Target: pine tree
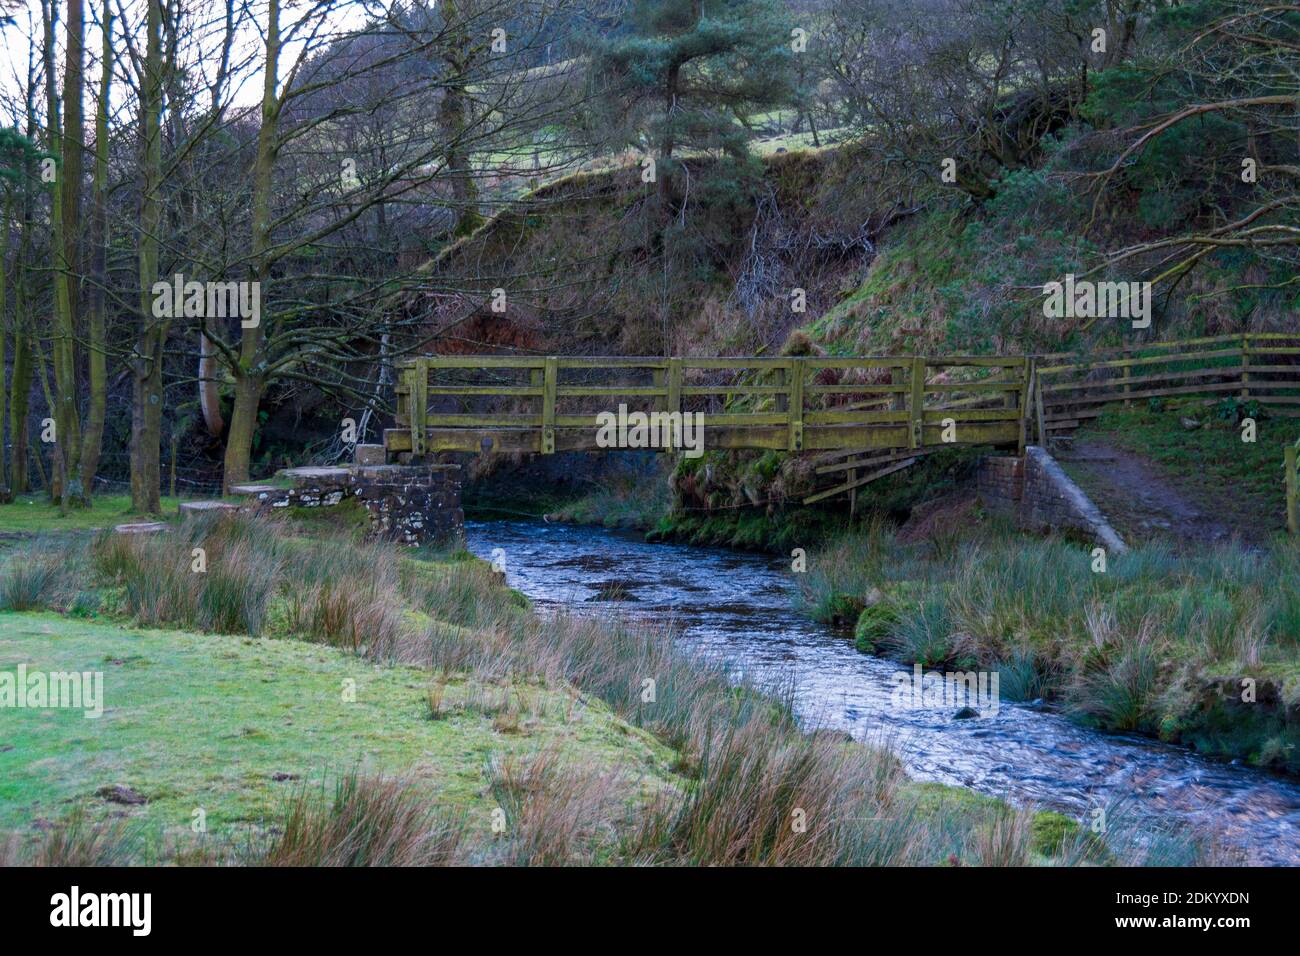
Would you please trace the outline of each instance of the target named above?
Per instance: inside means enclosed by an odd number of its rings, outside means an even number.
[[[782,6],[772,0],[634,0],[625,31],[595,45],[593,74],[615,138],[654,155],[657,178],[666,194],[670,194],[680,151],[709,151],[740,161],[748,159],[746,118],[754,112],[784,105],[791,99],[791,25]]]

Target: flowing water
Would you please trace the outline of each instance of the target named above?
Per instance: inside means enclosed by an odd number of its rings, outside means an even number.
[[[810,725],[839,728],[862,740],[889,744],[916,779],[964,786],[1020,804],[1057,810],[1086,822],[1095,808],[1122,805],[1169,828],[1211,827],[1255,864],[1300,865],[1300,783],[1244,766],[1215,761],[1149,739],[1094,732],[1048,710],[1003,701],[972,719],[956,719],[955,708],[913,708],[894,705],[898,673],[912,670],[898,663],[857,653],[848,640],[798,613],[793,606],[795,586],[787,564],[759,555],[670,544],[650,544],[633,535],[580,526],[534,522],[467,522],[469,548],[485,559],[500,547],[509,584],[528,595],[542,610],[559,605],[638,616],[679,627],[684,644],[722,655],[740,672],[759,682],[793,681],[796,711]]]

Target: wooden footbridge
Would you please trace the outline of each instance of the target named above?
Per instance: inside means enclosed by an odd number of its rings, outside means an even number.
[[[498,355],[423,356],[400,363],[396,426],[383,437],[390,459],[420,458],[438,452],[518,452],[546,454],[598,450],[599,415],[620,408],[664,416],[701,412],[704,449],[771,449],[814,454],[816,471],[834,484],[805,499],[810,502],[854,491],[864,484],[907,467],[922,456],[952,445],[1015,448],[1065,434],[1112,403],[1171,397],[1216,400],[1234,396],[1259,402],[1275,414],[1300,414],[1300,334],[1252,334],[1137,345],[1122,349],[1031,356],[701,357],[586,357]]]
[[[402,368],[396,428],[384,432],[389,455],[491,451],[541,453],[598,450],[599,414],[619,408],[663,415],[701,413],[704,449],[764,449],[821,453],[828,474],[843,472],[847,480],[816,498],[848,491],[948,443],[1024,447],[1033,363],[1023,356],[706,358],[474,356],[435,356],[408,360]]]

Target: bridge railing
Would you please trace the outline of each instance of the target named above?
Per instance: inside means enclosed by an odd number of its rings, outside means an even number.
[[[425,356],[399,363],[397,427],[385,433],[385,444],[392,453],[495,450],[549,453],[594,449],[599,414],[626,405],[629,411],[703,414],[705,447],[799,450],[918,448],[954,440],[962,444],[1025,444],[1033,364],[1024,357],[957,356],[799,357],[745,358],[671,357],[473,356]]]
[[[1092,350],[1086,353],[1055,353],[1038,357],[1038,373],[1042,386],[1045,430],[1048,434],[1070,430],[1088,419],[1099,416],[1107,405],[1168,397],[1240,398],[1267,406],[1273,415],[1300,416],[1300,333],[1247,333],[1169,342],[1146,343],[1129,347]]]

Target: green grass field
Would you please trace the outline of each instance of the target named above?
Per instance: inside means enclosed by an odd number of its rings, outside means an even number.
[[[65,515],[42,494],[25,494],[9,504],[0,504],[0,532],[20,532],[37,533],[101,529],[134,520],[142,520],[131,512],[129,494],[105,495],[94,497],[91,508],[70,508]],[[163,497],[162,506],[164,515],[175,515],[181,498]]]
[[[671,752],[647,733],[617,720],[599,700],[576,704],[567,690],[524,683],[491,687],[460,677],[444,685],[443,719],[430,720],[428,671],[399,665],[378,668],[353,654],[305,642],[124,627],[109,621],[73,619],[44,611],[0,616],[0,669],[103,672],[104,712],[97,720],[67,709],[5,711],[0,729],[0,830],[25,829],[38,820],[56,821],[80,802],[95,816],[130,815],[165,831],[188,832],[194,809],[202,807],[212,836],[236,836],[235,826],[275,820],[296,787],[318,787],[349,771],[419,780],[432,800],[461,809],[486,832],[493,806],[484,772],[490,760],[545,748],[599,770],[624,767],[630,787],[654,789],[674,781]],[[470,704],[479,697],[520,711],[518,723],[503,724],[489,708]],[[116,787],[128,788],[148,801],[132,807],[97,795]]]

